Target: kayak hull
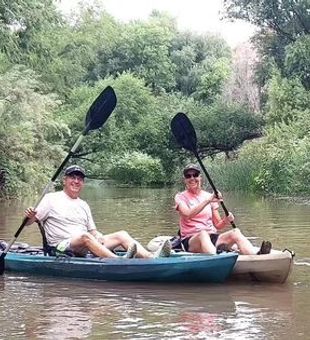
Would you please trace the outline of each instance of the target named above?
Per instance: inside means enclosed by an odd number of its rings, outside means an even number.
[[[292,270],[293,264],[293,257],[292,253],[286,250],[284,251],[273,250],[270,254],[262,255],[240,255],[232,272],[231,279],[236,280],[248,280],[265,282],[282,283],[286,282]]]
[[[7,271],[31,274],[85,279],[92,279],[108,281],[133,281],[156,282],[207,282],[218,283],[223,282],[230,276],[237,259],[237,254],[227,254],[204,256],[173,256],[166,258],[144,259],[107,258],[103,259],[93,258],[63,257],[59,257],[39,255],[32,255],[20,253],[12,253],[8,252],[5,258],[5,270]]]
[[[276,250],[272,250],[270,254],[260,255],[239,255],[229,280],[252,281],[264,282],[283,283],[288,279],[293,267],[293,253],[287,250],[283,251]],[[152,251],[155,251],[164,240],[172,238],[170,236],[157,236],[148,243],[147,248]],[[189,254],[198,255],[193,253],[181,252],[181,254]],[[200,254],[201,256],[205,256],[207,254]],[[256,248],[257,252],[259,249],[257,246]]]

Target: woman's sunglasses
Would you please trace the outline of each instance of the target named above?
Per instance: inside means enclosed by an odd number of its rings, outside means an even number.
[[[183,176],[187,179],[193,178],[197,178],[200,174],[198,173],[195,173],[191,174],[186,174]]]

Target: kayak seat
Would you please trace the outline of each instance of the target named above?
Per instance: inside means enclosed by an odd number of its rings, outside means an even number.
[[[65,251],[64,253],[60,253],[55,249],[57,248],[49,245],[48,244],[45,232],[43,225],[39,222],[37,222],[38,226],[39,229],[42,237],[42,241],[43,249],[44,256],[56,256],[73,257],[75,256],[73,252],[69,251]]]
[[[51,254],[52,250],[51,247],[48,245],[46,237],[45,232],[43,225],[39,222],[37,222],[42,238],[43,251],[44,255],[45,256],[49,255],[50,256],[54,256]]]
[[[172,249],[177,252],[184,251],[185,251],[184,247],[181,241],[181,239],[179,235],[175,236],[174,236],[169,240],[171,245]]]

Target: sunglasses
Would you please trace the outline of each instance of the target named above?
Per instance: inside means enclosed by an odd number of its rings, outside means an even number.
[[[195,173],[191,174],[186,174],[183,176],[187,179],[200,177],[198,176],[201,174],[198,173]]]

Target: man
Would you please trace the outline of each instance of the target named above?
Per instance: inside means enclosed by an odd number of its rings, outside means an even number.
[[[131,258],[136,256],[138,257],[149,258],[162,256],[169,257],[171,248],[170,243],[164,244],[162,248],[154,254],[147,251],[141,244],[136,241],[125,231],[120,231],[106,235],[101,234],[97,229],[93,220],[89,205],[79,197],[84,186],[84,182],[86,175],[85,171],[82,167],[75,165],[71,165],[65,170],[63,180],[63,190],[56,192],[46,194],[36,209],[30,208],[26,209],[25,214],[29,219],[27,226],[35,222],[40,222],[44,228],[47,240],[49,246],[55,247],[56,251],[62,253],[71,252],[79,256],[83,256],[89,251],[96,256],[101,257],[118,257],[111,251],[115,248],[120,246],[127,250],[125,257]]]

